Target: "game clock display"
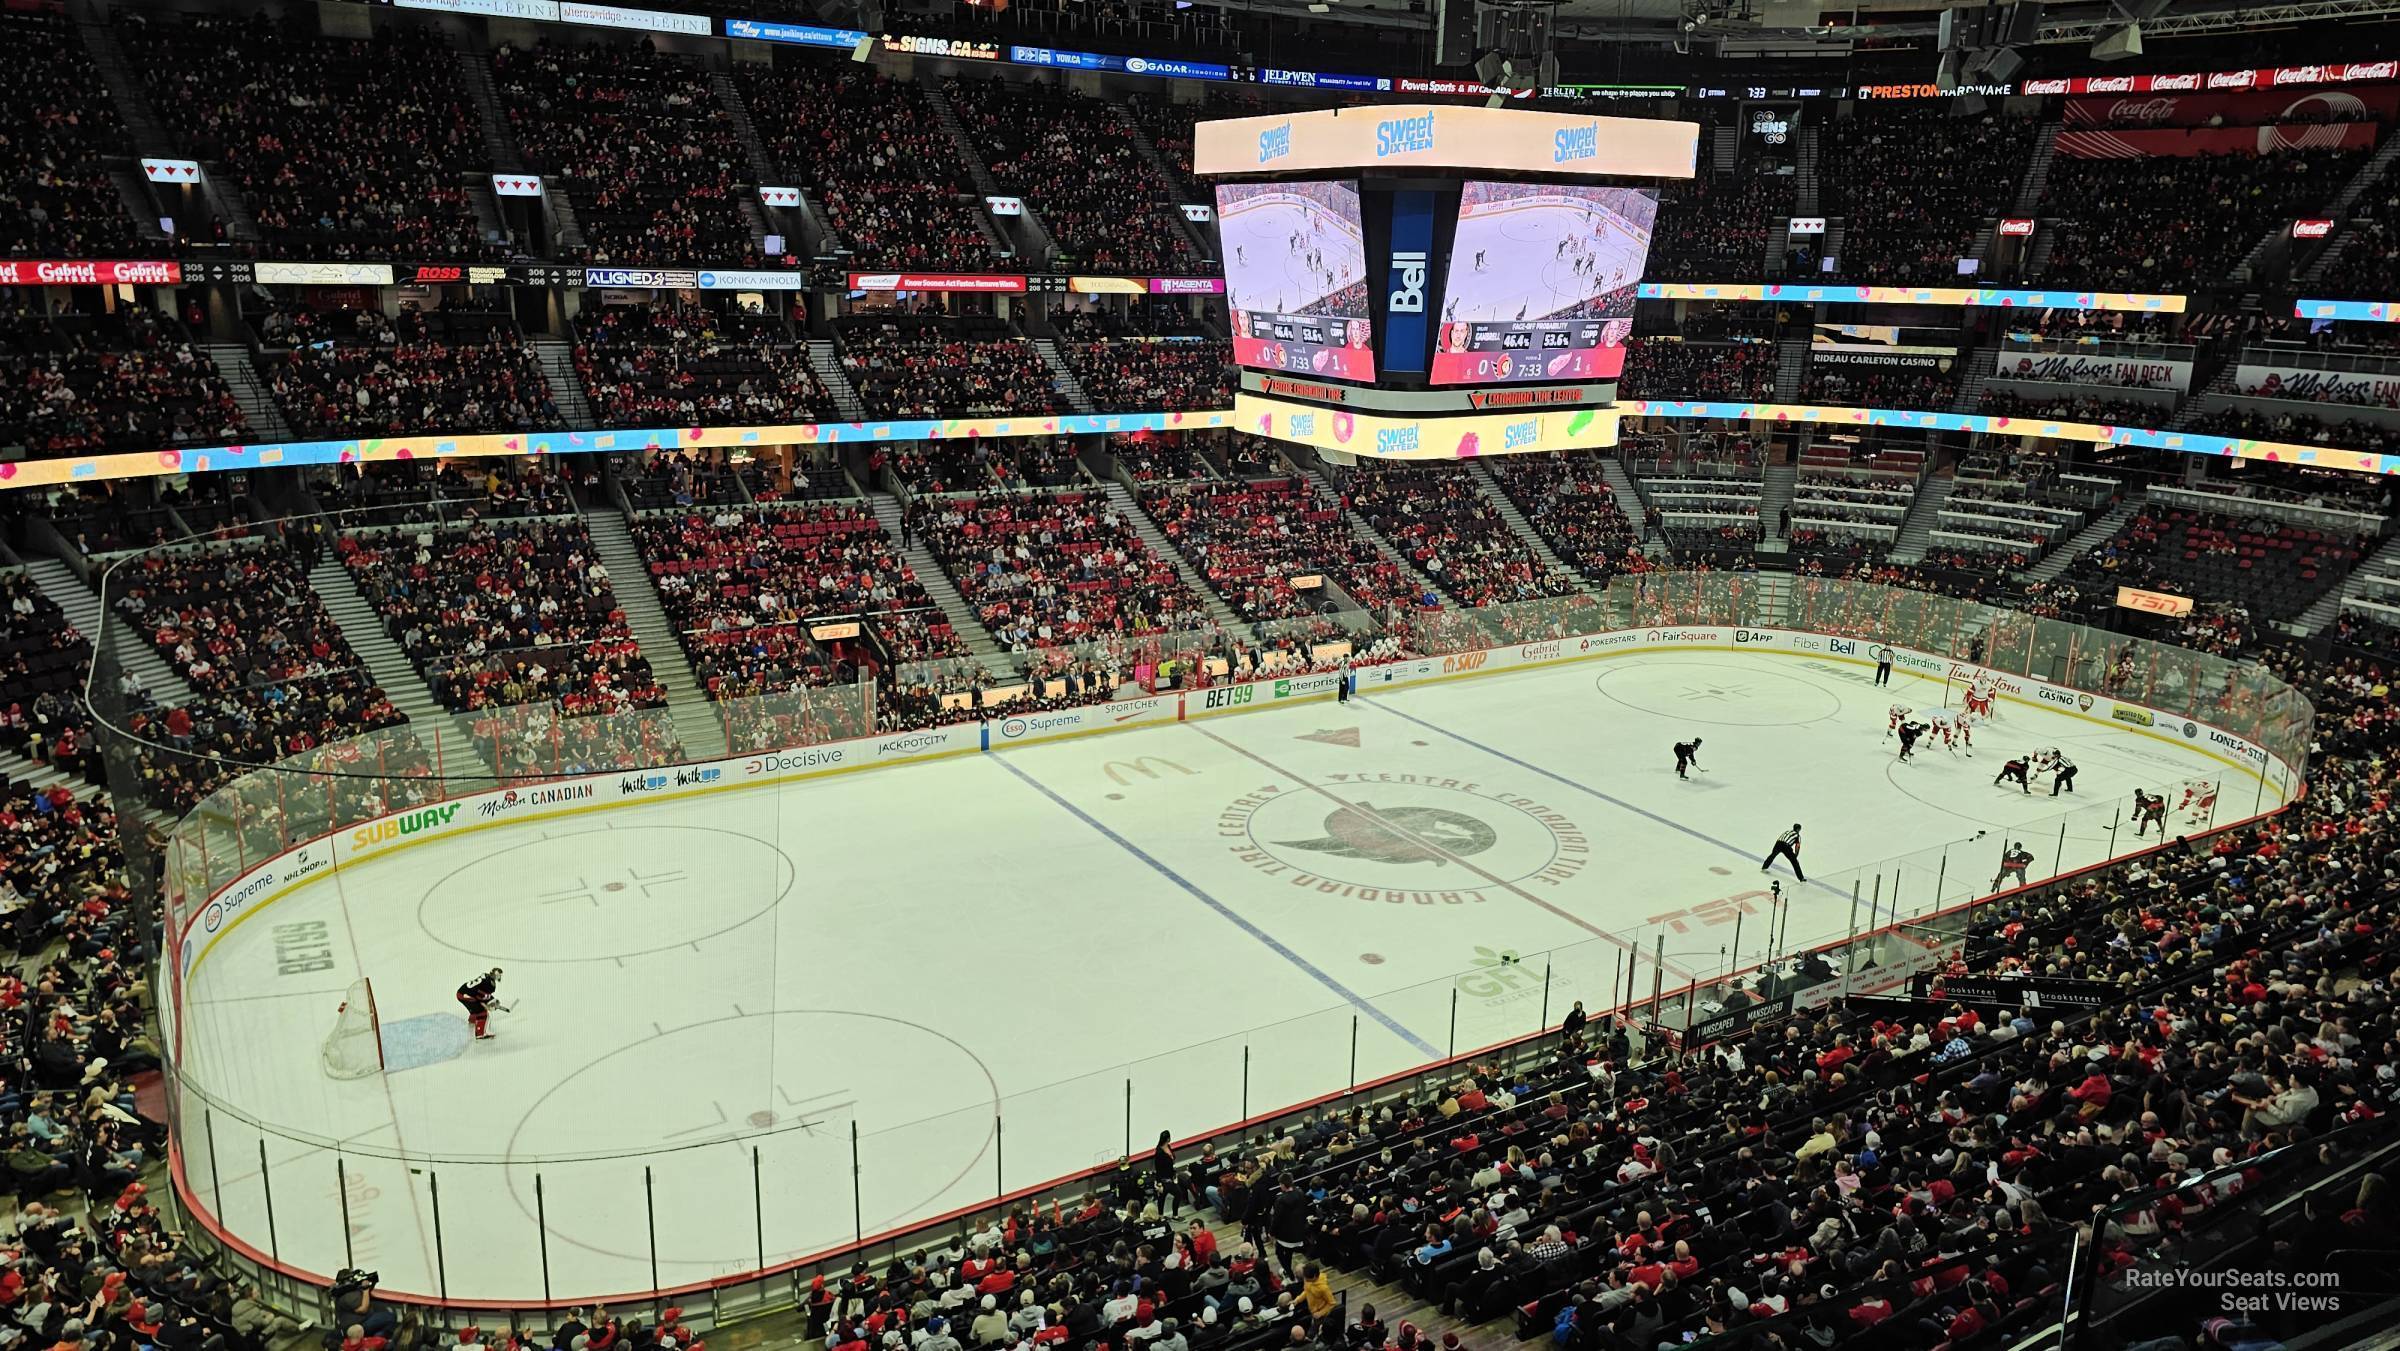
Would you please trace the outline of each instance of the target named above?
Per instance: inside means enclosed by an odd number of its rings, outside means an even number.
[[[1359,186],[1354,180],[1220,185],[1217,189],[1217,213],[1233,322],[1235,359],[1241,365],[1343,380],[1371,381],[1376,377]]]
[[[1536,323],[1451,323],[1443,327],[1433,375],[1437,383],[1496,383],[1520,380],[1597,380],[1618,378],[1624,365],[1624,344],[1632,326],[1630,317],[1604,320],[1547,321]]]
[[[1433,384],[1614,380],[1622,373],[1640,276],[1645,268],[1658,206],[1655,192],[1633,188],[1472,180],[1463,184],[1430,374]]]

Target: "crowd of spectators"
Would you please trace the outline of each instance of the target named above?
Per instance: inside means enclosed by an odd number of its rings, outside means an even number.
[[[127,726],[154,746],[139,757],[142,792],[155,806],[185,812],[243,765],[268,763],[405,720],[366,671],[308,580],[306,561],[295,549],[260,545],[146,554],[117,566],[118,607],[199,697],[185,705],[154,706],[161,692],[128,700],[142,708]]]
[[[1773,398],[1777,363],[1776,347],[1769,343],[1694,344],[1677,339],[1637,338],[1628,344],[1625,368],[1619,384],[1621,398],[1726,401],[1755,401]]]
[[[12,53],[14,93],[0,108],[0,257],[103,258],[135,256],[137,235],[125,203],[103,166],[102,156],[125,153],[127,136],[97,70],[72,21],[64,15],[12,8],[0,14],[0,48]]]
[[[172,22],[128,14],[119,30],[158,115],[190,157],[214,162],[243,197],[266,247],[305,258],[395,258],[468,261],[503,255],[506,249],[484,240],[465,185],[490,168],[480,129],[464,95],[457,56],[437,29],[387,25],[365,40],[322,36],[315,14],[288,17],[188,15]]]
[[[1166,560],[1154,555],[1105,497],[1077,492],[1039,494],[1020,492],[937,498],[920,496],[907,508],[906,535],[925,543],[995,640],[1012,651],[1025,652],[1113,634],[1132,636],[1206,621],[1205,609]]]
[[[965,648],[893,547],[873,513],[856,502],[744,513],[732,509],[651,516],[637,521],[633,532],[668,620],[675,627],[705,692],[717,699],[755,696],[807,684],[844,683],[881,666],[855,640],[814,640],[810,622],[838,617],[871,626],[895,662],[963,656]]]
[[[247,438],[248,423],[213,362],[191,344],[178,323],[139,304],[125,303],[104,314],[54,314],[21,295],[0,301],[0,444],[20,445],[37,455],[108,449],[143,450],[172,446],[240,443]]]
[[[1791,215],[1796,188],[1792,177],[1760,173],[1743,173],[1728,177],[1706,174],[1691,180],[1665,184],[1644,278],[1665,281],[1716,281],[1757,276],[1763,266],[1772,229]]]
[[[740,313],[720,314],[704,306],[661,302],[648,305],[609,307],[579,322],[574,361],[595,417],[602,426],[679,428],[698,425],[812,423],[838,420],[838,412],[809,367],[805,351],[795,346],[778,319]]]
[[[1556,555],[1587,578],[1602,582],[1637,558],[1639,533],[1594,456],[1552,452],[1491,457],[1485,461],[1501,488]]]
[[[2048,421],[2052,420],[2111,426],[2162,427],[2173,413],[2173,403],[2152,403],[2131,399],[2115,399],[2063,389],[2055,394],[2033,392],[2021,386],[2014,390],[1989,387],[1982,390],[1977,411],[1988,416]]]
[[[1229,342],[1205,339],[1192,341],[1129,340],[1065,343],[1059,348],[1097,411],[1185,411],[1229,408],[1231,351]]]
[[[1171,204],[1180,198],[1147,159],[1107,102],[1047,83],[952,78],[943,87],[1002,191],[1021,197],[1037,215],[1055,243],[1085,268],[1141,274],[1193,275],[1201,262]]]
[[[2271,229],[2285,228],[2293,217],[2319,211],[2368,156],[2368,150],[2315,149],[2218,156],[2152,156],[2127,160],[2060,156],[2052,165],[2046,187],[2044,214],[2055,218],[2053,254],[2038,281],[2055,286],[2179,293],[2190,288],[2192,279],[2224,277]]]
[[[1957,394],[1958,376],[1956,369],[1822,365],[1812,362],[1804,375],[1801,402],[1809,404],[1913,410],[1948,411]]]
[[[528,167],[545,176],[545,186],[567,191],[592,262],[660,266],[760,266],[762,261],[741,206],[752,179],[738,137],[699,64],[655,50],[650,44],[593,46],[544,43],[529,50],[505,45],[492,55],[493,86],[507,111]]]
[[[1470,477],[1451,468],[1361,466],[1339,477],[1345,510],[1352,510],[1403,553],[1447,595],[1469,608],[1571,593],[1577,589],[1574,579],[1549,569],[1515,533]]]
[[[266,343],[289,348],[280,358],[266,360],[266,383],[297,431],[315,437],[376,437],[425,432],[501,432],[556,429],[564,425],[534,350],[506,319],[431,318],[413,309],[388,317],[376,309],[275,311],[262,331]]]
[[[1111,434],[1108,442],[1110,451],[1125,471],[1138,483],[1209,478],[1209,470],[1200,448],[1200,432],[1144,432]]]
[[[1324,611],[1330,603],[1321,591],[1293,588],[1293,577],[1330,575],[1361,606],[1374,613],[1413,601],[1413,585],[1403,569],[1379,548],[1353,535],[1334,498],[1304,477],[1231,481],[1207,480],[1144,488],[1136,498],[1172,545],[1188,558],[1206,581],[1246,621],[1281,619]]]
[[[327,512],[348,512],[342,523],[349,525],[413,523],[463,519],[468,516],[507,517],[565,515],[578,509],[578,492],[586,503],[598,499],[600,483],[597,465],[587,458],[538,456],[521,459],[488,458],[389,462],[371,473],[355,468],[332,467],[310,479],[310,492]]]
[[[2008,214],[2021,183],[2040,120],[1995,112],[1957,116],[1953,100],[1857,104],[1851,117],[1830,120],[1826,162],[1839,168],[1823,176],[1826,213],[1845,218],[1837,266],[1843,281],[1869,285],[1958,284],[1957,260],[1970,254],[1988,219]]]
[[[870,415],[877,417],[932,418],[1037,413],[1064,409],[1051,371],[1030,341],[999,328],[918,323],[907,325],[889,320],[847,325],[841,333],[842,365]]]
[[[52,765],[72,780],[102,783],[100,746],[81,696],[83,680],[93,653],[88,639],[73,627],[60,607],[23,570],[0,573],[0,668],[0,747],[40,764]]]
[[[874,268],[982,268],[992,265],[993,253],[959,148],[937,119],[927,89],[912,80],[897,80],[855,63],[791,59],[798,63],[774,67],[740,62],[735,71],[752,119],[787,182],[808,186],[852,265]]]
[[[344,533],[334,546],[389,632],[444,706],[458,711],[541,703],[573,716],[660,705],[665,700],[616,600],[610,577],[578,519],[541,518],[528,521],[477,521],[461,526],[423,526]]]
[[[2372,541],[2239,514],[2243,503],[2230,498],[2224,511],[2201,511],[2149,500],[2115,533],[2069,565],[2067,577],[2095,597],[2120,584],[2184,595],[2253,613],[2268,622],[2294,619],[2327,589],[2339,583],[2364,556]]]
[[[2386,453],[2400,452],[2400,430],[2359,419],[2332,420],[2309,415],[2228,405],[2193,419],[2188,428],[2194,432],[2209,435],[2307,445],[2328,445]]]

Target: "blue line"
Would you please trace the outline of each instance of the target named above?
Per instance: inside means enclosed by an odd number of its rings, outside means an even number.
[[[1436,732],[1511,764],[1536,774],[1746,859],[1751,852],[1716,838],[1683,823],[1647,810],[1580,782],[1467,737],[1450,729],[1389,707],[1381,698],[1363,700],[1366,706]],[[1804,881],[1803,885],[1814,887],[1845,899],[1848,894],[1822,881]]]
[[[1007,755],[993,755],[989,762],[999,765],[1199,901],[1399,1037],[1430,1059],[1440,1059],[1442,1053],[1365,999],[1165,864],[1015,765]]]

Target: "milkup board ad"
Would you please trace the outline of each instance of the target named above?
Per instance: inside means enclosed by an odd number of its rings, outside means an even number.
[[[1640,277],[1645,265],[1658,209],[1653,191],[1620,187],[1475,181],[1464,183],[1430,378],[1435,385],[1615,379],[1622,371]]]
[[[1372,346],[1366,254],[1358,185],[1353,181],[1222,184],[1216,190],[1221,253],[1224,258],[1236,363],[1255,368],[1369,382],[1377,374]]]

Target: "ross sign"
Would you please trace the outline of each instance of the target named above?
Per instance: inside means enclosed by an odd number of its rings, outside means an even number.
[[[696,289],[698,285],[698,272],[688,269],[619,268],[586,268],[583,285],[588,288],[617,287],[636,289]]]
[[[311,263],[262,262],[254,264],[253,275],[256,282],[268,284],[330,285],[341,286],[380,286],[394,284],[394,268],[388,264],[323,262]]]
[[[1022,275],[996,275],[949,273],[854,273],[848,274],[848,289],[863,291],[911,291],[1021,294],[1027,290],[1027,278]]]
[[[708,17],[584,2],[584,0],[559,0],[557,18],[560,22],[671,33],[704,37],[713,35],[712,23]]]
[[[183,279],[183,270],[178,263],[170,261],[122,261],[10,260],[0,262],[0,286],[66,285],[175,284]]]
[[[1428,333],[1429,254],[1433,246],[1435,206],[1431,190],[1405,189],[1393,192],[1382,367],[1389,372],[1425,372],[1427,365]]]
[[[1553,113],[1477,106],[1399,104],[1205,121],[1195,125],[1194,167],[1199,175],[1254,173],[1270,167],[1277,173],[1363,167],[1466,168],[1502,172],[1554,173],[1570,161],[1577,175],[1623,175],[1688,179],[1695,175],[1698,126],[1690,122]]]
[[[528,174],[492,174],[491,179],[494,194],[503,197],[523,197],[538,198],[544,195],[543,179],[538,175]]]
[[[852,49],[871,36],[862,30],[728,18],[724,23],[726,37],[823,48]]]
[[[198,161],[191,160],[144,157],[140,163],[147,180],[155,183],[194,184],[202,181],[202,170]]]
[[[2181,616],[2191,614],[2195,603],[2190,597],[2121,586],[2117,590],[2115,604],[2122,608],[2166,616]]]
[[[2294,221],[2291,230],[2292,237],[2296,239],[2321,239],[2329,237],[2336,223],[2330,219],[2302,219]]]
[[[1827,232],[1827,219],[1822,217],[1794,217],[1788,219],[1788,233],[1793,236],[1821,236]]]
[[[1021,199],[1013,196],[987,195],[984,199],[991,214],[997,217],[1018,217],[1023,215],[1024,207]]]
[[[2031,218],[2004,218],[1999,221],[1998,234],[2002,237],[2024,238],[2032,236],[2035,232],[2036,221]]]
[[[896,35],[885,34],[877,42],[884,50],[898,54],[980,61],[998,61],[1003,58],[999,44],[989,41],[914,35]]]

